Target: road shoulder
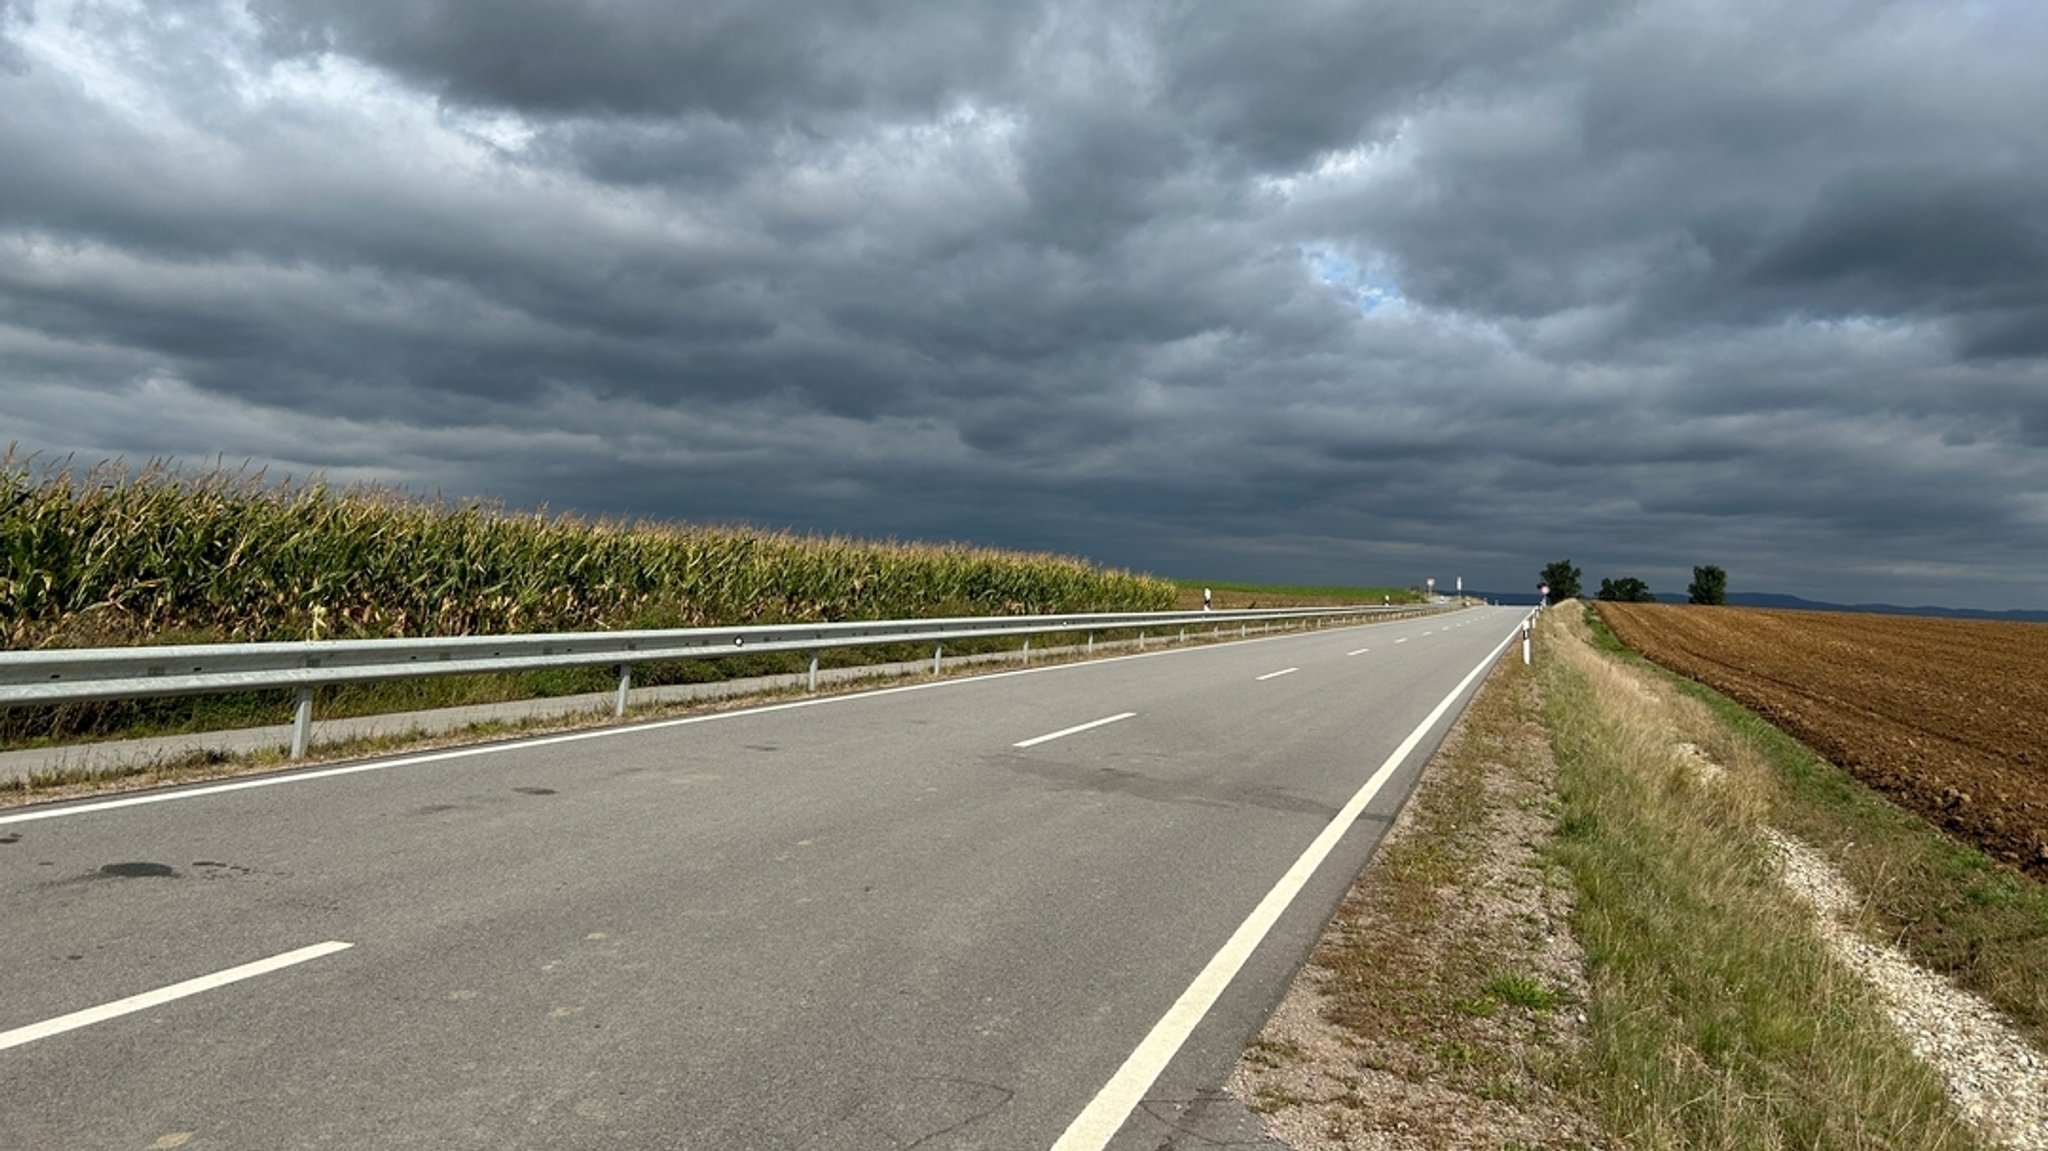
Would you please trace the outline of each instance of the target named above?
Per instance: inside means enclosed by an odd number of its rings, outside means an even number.
[[[1268,1133],[1300,1151],[1345,1147],[1584,1147],[1600,1142],[1582,1094],[1586,996],[1581,954],[1570,933],[1571,885],[1542,855],[1556,821],[1555,776],[1537,678],[1512,655],[1498,666],[1440,749],[1372,865],[1359,876],[1314,952],[1236,1071],[1229,1090],[1264,1119]]]

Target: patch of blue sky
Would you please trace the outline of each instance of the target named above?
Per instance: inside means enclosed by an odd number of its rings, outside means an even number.
[[[1302,247],[1301,254],[1311,273],[1319,281],[1344,293],[1363,314],[1370,314],[1383,308],[1405,303],[1406,299],[1382,259],[1374,258],[1364,264],[1328,245]]]

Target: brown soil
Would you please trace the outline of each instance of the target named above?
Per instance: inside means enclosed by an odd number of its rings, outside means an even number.
[[[1601,603],[1600,615],[1622,642],[1679,674],[1693,678],[1744,704],[1901,805],[2039,879],[2048,879],[2048,625],[1712,607]]]

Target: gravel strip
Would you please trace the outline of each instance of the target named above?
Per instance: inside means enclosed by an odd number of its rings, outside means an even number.
[[[1227,1085],[1230,1093],[1262,1116],[1267,1136],[1295,1151],[1583,1151],[1604,1146],[1590,1101],[1577,1095],[1575,1065],[1587,1056],[1584,957],[1569,929],[1573,890],[1567,878],[1541,862],[1541,848],[1554,834],[1555,765],[1537,700],[1498,669],[1440,748],[1372,862],[1357,878],[1309,963],[1304,966]],[[1512,973],[1553,998],[1546,1004],[1517,1006],[1488,990],[1489,980]]]
[[[1787,886],[1814,908],[1820,933],[1834,955],[1877,990],[1892,1022],[1908,1039],[1913,1051],[1943,1074],[1952,1100],[1973,1126],[2017,1151],[2048,1151],[2048,1060],[2010,1029],[1996,1011],[1980,999],[1916,964],[1895,948],[1872,943],[1856,934],[1850,924],[1863,902],[1821,854],[1792,837],[1766,827]]]

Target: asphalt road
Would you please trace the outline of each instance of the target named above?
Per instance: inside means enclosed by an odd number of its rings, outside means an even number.
[[[0,815],[0,1148],[621,1148],[814,1149],[1260,1146],[1254,1120],[1217,1092],[1470,692],[1470,678],[1513,632],[1525,609],[1472,609],[1454,615],[1142,655],[323,770]],[[1264,899],[1272,924],[1245,927]],[[1328,858],[1302,860],[1321,835]]]

